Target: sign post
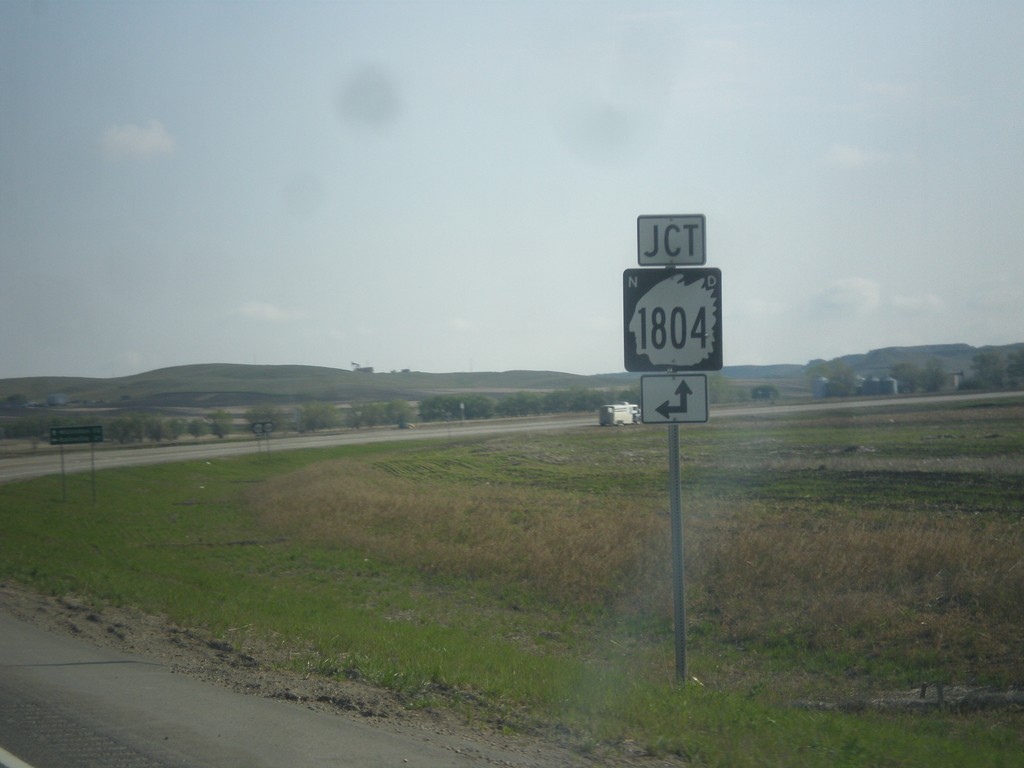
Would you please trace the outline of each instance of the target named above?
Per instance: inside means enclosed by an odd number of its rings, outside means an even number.
[[[62,488],[62,500],[67,501],[64,450],[64,444],[75,444],[90,443],[92,487],[92,496],[94,504],[96,500],[95,465],[95,443],[103,441],[103,429],[102,425],[50,427],[50,445],[60,445]]]
[[[673,569],[673,607],[675,620],[674,643],[677,681],[685,684],[687,677],[685,604],[684,593],[684,547],[681,492],[681,462],[679,442],[679,423],[671,423],[668,429],[669,486],[670,502],[670,517]]]
[[[256,422],[251,425],[252,430],[257,440],[258,453],[262,452],[260,440],[265,438],[268,457],[270,450],[269,438],[274,429],[274,423],[269,421],[264,422]]]
[[[669,490],[673,569],[674,638],[677,681],[684,684],[687,678],[685,603],[684,594],[684,540],[682,511],[679,424],[708,422],[708,388],[706,375],[680,373],[684,371],[717,371],[723,367],[722,338],[722,271],[712,268],[675,268],[706,264],[705,216],[701,215],[641,216],[637,218],[638,262],[642,267],[663,266],[668,269],[627,269],[623,275],[623,317],[625,369],[629,371],[661,373],[641,377],[641,422],[668,425]]]

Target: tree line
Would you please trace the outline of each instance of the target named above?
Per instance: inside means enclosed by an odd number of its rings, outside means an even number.
[[[231,432],[233,416],[227,411],[216,411],[203,417],[184,418],[176,417],[168,418],[141,412],[120,415],[112,417],[99,417],[69,416],[65,414],[37,414],[2,422],[2,436],[7,438],[49,440],[49,431],[51,427],[99,424],[104,427],[104,440],[124,444],[149,440],[154,442],[177,441],[187,434],[195,439],[211,434],[217,437],[224,437]]]
[[[243,416],[247,432],[251,423],[274,423],[274,431],[304,433],[345,427],[355,429],[388,426],[406,427],[415,421],[432,422],[590,412],[609,402],[640,402],[639,385],[616,392],[579,388],[546,392],[517,391],[497,398],[475,393],[438,395],[423,399],[416,409],[405,400],[348,404],[342,407],[322,402],[306,402],[294,409],[283,410],[273,405],[250,408]],[[0,438],[47,440],[51,427],[102,423],[106,440],[121,443],[176,441],[186,436],[197,439],[210,435],[223,439],[234,430],[235,417],[225,409],[190,418],[160,416],[141,412],[124,413],[113,417],[73,416],[41,410],[31,415],[0,421]],[[960,389],[1014,389],[1024,385],[1024,348],[1005,354],[999,350],[980,351],[972,358],[971,373],[960,382]],[[922,365],[904,362],[891,366],[890,375],[897,380],[900,393],[936,392],[948,387],[949,375],[940,359],[931,358]],[[809,382],[820,376],[829,379],[829,396],[857,395],[858,376],[850,364],[839,358],[811,362],[805,372]],[[709,399],[714,403],[735,402],[749,396],[718,373],[709,373]],[[771,385],[758,385],[748,392],[751,399],[776,399],[779,390]],[[7,406],[24,406],[24,398],[7,397]]]
[[[972,358],[973,376],[966,381],[967,388],[990,389],[1018,388],[1024,384],[1024,349],[1018,349],[1005,354],[999,350],[981,351]]]
[[[614,393],[580,388],[546,393],[516,392],[497,399],[479,394],[443,395],[429,397],[420,402],[417,410],[405,400],[357,403],[341,406],[317,401],[304,403],[293,409],[284,409],[271,405],[252,407],[243,414],[241,431],[248,432],[251,424],[272,424],[274,432],[306,433],[339,428],[359,429],[386,426],[407,427],[417,419],[423,422],[482,419],[591,411],[614,399],[639,401],[639,388]],[[140,411],[109,417],[84,416],[41,412],[2,422],[1,437],[47,441],[51,427],[96,424],[104,426],[104,440],[125,444],[129,443],[175,441],[188,437],[198,439],[211,435],[222,439],[235,430],[235,415],[225,410],[219,410],[191,418],[165,417]]]
[[[930,358],[922,365],[909,362],[897,363],[890,368],[889,375],[896,380],[900,394],[911,394],[921,392],[936,392],[951,387],[951,373],[964,374],[958,389],[979,390],[992,390],[1015,389],[1024,384],[1024,348],[1005,354],[1000,350],[981,351],[973,356],[970,371],[956,372],[946,370],[945,365],[939,358]],[[805,373],[809,381],[821,377],[828,379],[828,395],[841,397],[857,394],[859,379],[852,365],[840,358],[829,361],[815,361],[808,366]]]

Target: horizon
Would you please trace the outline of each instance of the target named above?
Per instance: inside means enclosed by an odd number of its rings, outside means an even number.
[[[103,381],[141,376],[152,373],[180,368],[211,366],[317,368],[333,371],[340,371],[370,375],[386,375],[421,374],[441,376],[448,375],[472,375],[530,373],[548,373],[560,375],[588,377],[640,376],[648,374],[623,370],[583,374],[549,368],[519,368],[500,370],[467,370],[433,371],[410,369],[359,371],[351,366],[347,367],[302,363],[249,363],[227,362],[200,362],[170,365],[114,376],[95,376],[72,374],[42,374],[22,376],[0,376],[0,380],[61,378],[66,379],[92,379]],[[1024,341],[995,345],[971,345],[964,342],[948,342],[935,344],[874,347],[864,352],[851,352],[832,358],[812,358],[804,363],[776,363],[725,365],[720,372],[724,374],[728,369],[751,368],[797,367],[805,369],[816,363],[853,357],[862,357],[885,351],[907,351],[937,347],[942,348],[966,347],[977,352],[992,348],[1010,347],[1024,345]]]

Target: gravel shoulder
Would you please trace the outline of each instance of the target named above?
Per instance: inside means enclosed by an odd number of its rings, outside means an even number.
[[[567,735],[558,733],[510,734],[498,724],[463,716],[448,708],[410,708],[400,696],[358,680],[337,680],[312,674],[305,675],[284,670],[295,650],[266,642],[259,644],[240,627],[236,644],[170,623],[166,619],[123,607],[95,608],[74,596],[52,597],[41,595],[11,583],[0,583],[0,612],[50,632],[71,635],[97,646],[111,648],[159,663],[174,672],[227,688],[239,694],[271,698],[314,710],[388,727],[395,726],[425,730],[436,736],[474,745],[474,752],[493,765],[546,766],[553,768],[590,768],[600,766],[657,768],[683,765],[676,759],[650,756],[633,745],[625,744],[581,752]],[[509,761],[509,754],[522,758]]]

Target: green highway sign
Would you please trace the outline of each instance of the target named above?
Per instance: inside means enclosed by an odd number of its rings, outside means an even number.
[[[50,432],[50,445],[58,445],[103,442],[103,425],[92,425],[90,426],[51,427]]]

